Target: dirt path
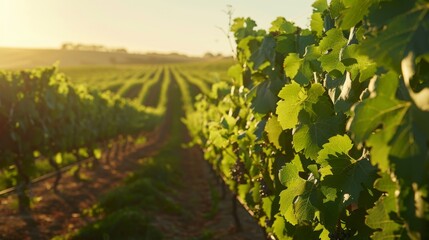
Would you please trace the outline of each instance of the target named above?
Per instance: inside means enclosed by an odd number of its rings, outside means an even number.
[[[165,239],[184,240],[197,239],[242,240],[265,239],[262,230],[240,204],[237,204],[237,212],[242,228],[241,230],[237,229],[232,213],[233,197],[230,191],[223,191],[222,186],[217,177],[211,172],[208,164],[203,158],[201,150],[196,147],[190,148],[184,148],[180,145],[189,141],[186,127],[180,122],[172,122],[172,128],[178,128],[180,137],[179,141],[173,141],[171,146],[177,153],[180,157],[180,163],[178,168],[181,186],[180,191],[178,195],[172,194],[177,204],[186,210],[186,214],[157,213],[155,224],[160,231],[164,234]],[[173,108],[174,121],[180,121],[182,113],[176,104]],[[179,99],[172,101],[181,103]],[[176,129],[172,129],[173,134]]]
[[[209,167],[201,158],[202,156],[198,149],[190,149],[182,150],[183,161],[181,166],[183,187],[180,190],[180,194],[175,200],[187,211],[186,215],[159,214],[156,219],[158,227],[164,234],[166,239],[175,239],[179,240],[192,239],[209,239],[242,240],[265,239],[261,229],[241,205],[237,204],[237,213],[242,229],[238,230],[232,214],[232,201],[235,200],[229,191],[225,191],[222,197],[222,187],[214,175],[210,172]]]
[[[242,227],[241,231],[237,230],[232,213],[232,195],[228,190],[224,195],[220,184],[215,176],[210,172],[208,164],[202,159],[202,154],[198,148],[184,149],[181,145],[187,141],[187,131],[184,125],[180,122],[181,112],[181,103],[178,92],[177,87],[173,84],[168,106],[166,121],[156,133],[148,137],[149,143],[127,151],[110,165],[101,164],[95,170],[83,169],[82,174],[89,180],[80,182],[73,179],[72,174],[66,174],[61,181],[59,186],[60,194],[48,190],[54,179],[47,180],[32,186],[31,194],[39,201],[33,207],[32,215],[24,218],[18,215],[14,207],[16,200],[14,196],[0,198],[0,240],[26,239],[50,239],[55,236],[63,235],[81,228],[95,219],[83,214],[84,210],[93,206],[102,195],[120,185],[125,178],[137,168],[139,162],[148,157],[155,156],[167,146],[172,149],[171,154],[179,156],[180,161],[176,170],[179,176],[178,182],[180,186],[172,191],[170,197],[185,211],[181,213],[160,212],[156,214],[153,223],[163,234],[165,239],[170,240],[225,239],[231,240],[264,239],[261,229],[244,209],[238,204],[238,213]],[[173,131],[179,131],[179,136],[175,135]]]

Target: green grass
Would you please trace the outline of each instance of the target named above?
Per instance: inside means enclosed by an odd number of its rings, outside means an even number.
[[[94,240],[106,240],[110,239],[113,240],[117,239],[132,240],[145,240],[162,239],[162,234],[150,224],[150,219],[136,209],[129,207],[127,207],[108,215],[103,219],[87,226],[83,228],[75,235],[70,238],[78,240],[85,240],[89,239]],[[68,238],[68,236],[64,237],[58,237],[52,238],[58,240]]]
[[[95,207],[86,211],[87,215],[102,217],[101,219],[86,226],[70,236],[66,236],[63,238],[58,237],[57,239],[142,239],[162,239],[162,234],[155,229],[151,224],[153,215],[160,211],[164,212],[181,214],[184,210],[178,205],[174,201],[171,197],[171,191],[178,182],[174,180],[179,176],[173,170],[172,164],[178,161],[177,155],[172,152],[177,150],[166,148],[161,151],[155,158],[143,160],[139,167],[139,169],[126,179],[123,185],[103,195]]]
[[[213,219],[216,214],[218,213],[219,209],[220,195],[219,191],[217,189],[216,190],[214,186],[210,185],[210,186],[211,206],[210,211],[204,214],[204,217],[207,219]]]

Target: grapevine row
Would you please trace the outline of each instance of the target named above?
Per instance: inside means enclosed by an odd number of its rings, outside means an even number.
[[[77,152],[82,148],[86,148],[91,156],[94,149],[100,146],[107,146],[106,142],[119,136],[131,136],[141,132],[153,129],[162,117],[163,111],[151,110],[133,102],[123,99],[111,94],[72,85],[63,74],[57,73],[56,68],[47,68],[26,71],[0,72],[0,88],[3,92],[0,96],[0,146],[0,157],[2,161],[1,167],[5,168],[13,165],[17,172],[17,189],[20,211],[29,212],[29,197],[27,193],[27,187],[30,181],[30,177],[34,172],[35,161],[41,156],[50,160],[51,164],[57,165],[53,160],[58,153]]]
[[[161,76],[161,74],[163,70],[163,68],[159,67],[154,71],[156,72],[152,72],[150,75],[151,78],[146,81],[141,90],[137,98],[138,102],[139,102],[142,104],[143,104],[148,94],[147,94],[150,89],[158,80]]]
[[[213,85],[214,96],[199,96],[200,101],[195,103],[195,111],[188,111],[185,121],[196,144],[201,145],[208,160],[273,239],[429,239],[429,128],[426,122],[429,117],[429,8],[427,1],[349,0],[316,0],[313,5],[310,29],[302,29],[281,17],[276,19],[268,31],[256,29],[256,23],[249,18],[236,18],[231,26],[237,46],[236,63],[228,72],[232,79],[232,83],[220,82]]]

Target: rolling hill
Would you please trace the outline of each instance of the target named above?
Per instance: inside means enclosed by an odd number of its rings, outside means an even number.
[[[6,48],[0,47],[0,69],[7,69],[28,68],[44,66],[48,66],[58,62],[60,66],[65,67],[89,65],[110,65],[133,64],[146,64],[169,63],[189,62],[201,60],[200,58],[192,57],[176,54],[158,54],[154,53],[150,54],[136,54],[113,52],[84,51],[78,50],[43,49]]]

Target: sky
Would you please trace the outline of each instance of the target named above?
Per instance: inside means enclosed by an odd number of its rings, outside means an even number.
[[[144,0],[0,0],[0,47],[53,48],[59,48],[62,43],[66,42],[90,44],[100,44],[111,48],[122,47],[127,49],[131,52],[152,52],[169,53],[173,52],[197,56],[209,52],[227,55],[231,54],[231,48],[223,31],[228,29],[227,5],[231,5],[233,10],[233,17],[250,17],[256,21],[259,28],[267,29],[272,21],[278,16],[283,16],[287,19],[295,22],[298,26],[305,27],[309,26],[309,18],[312,11],[311,5],[314,0],[158,0],[154,1]]]

